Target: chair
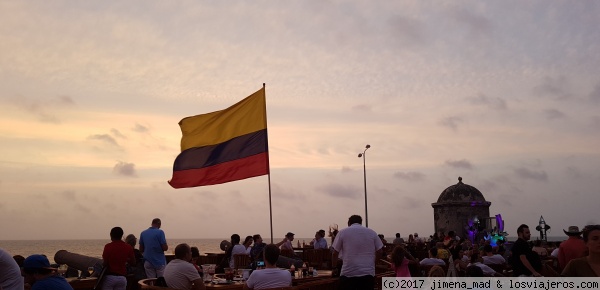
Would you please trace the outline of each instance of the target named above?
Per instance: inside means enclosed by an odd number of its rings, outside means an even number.
[[[324,290],[337,289],[339,281],[339,278],[335,277],[337,278],[327,278],[319,280],[304,283],[294,287],[293,289],[296,290]]]
[[[139,280],[138,283],[140,289],[155,290],[177,290],[175,289],[166,287],[156,286],[155,284],[157,279],[155,278],[150,278],[146,279]]]
[[[280,252],[280,255],[283,256],[290,258],[294,258],[295,256],[295,254],[293,250],[286,249],[282,249]]]
[[[376,274],[375,279],[375,289],[378,290],[383,289],[382,284],[383,278],[386,277],[395,277],[396,275],[395,271],[388,271],[378,274]]]
[[[250,256],[245,254],[235,254],[234,257],[234,261],[235,269],[246,269],[250,268],[250,262],[251,264]]]
[[[305,250],[306,256],[306,260],[309,265],[310,266],[315,267],[319,269],[329,268],[328,261],[331,260],[327,258],[331,256],[331,254],[330,250],[326,249],[312,249],[308,250]]]

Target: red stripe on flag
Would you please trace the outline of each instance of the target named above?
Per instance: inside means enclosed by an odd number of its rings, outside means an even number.
[[[210,185],[218,184],[264,175],[269,173],[268,162],[268,153],[266,152],[239,159],[204,168],[183,170],[173,172],[173,176],[169,183],[173,188],[183,188]]]

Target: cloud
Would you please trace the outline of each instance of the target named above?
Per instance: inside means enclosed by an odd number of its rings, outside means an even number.
[[[405,17],[400,15],[395,15],[390,17],[388,21],[389,27],[391,29],[392,39],[399,42],[398,44],[404,46],[419,46],[423,45],[426,41],[424,27],[423,23],[418,20],[410,18]]]
[[[548,120],[561,119],[566,117],[566,115],[562,112],[556,109],[548,109],[544,111],[544,115]]]
[[[140,124],[136,123],[135,127],[131,129],[134,131],[140,133],[145,133],[149,132],[149,128]]]
[[[95,134],[87,137],[88,140],[96,140],[104,142],[117,147],[120,147],[114,138],[107,134]]]
[[[68,200],[74,200],[76,198],[75,191],[70,190],[66,190],[59,193],[62,197],[63,197]]]
[[[66,107],[71,106],[76,104],[70,97],[66,96],[60,96],[52,98],[45,100],[39,100],[22,96],[18,96],[10,99],[8,101],[15,106],[20,109],[32,115],[37,117],[38,121],[45,123],[59,124],[61,121],[52,111],[58,108]]]
[[[112,129],[110,131],[112,135],[118,138],[122,139],[126,139],[128,138],[124,135],[118,130],[114,128],[110,128]]]
[[[600,103],[600,84],[597,84],[594,89],[590,94],[589,97],[592,102],[596,103]]]
[[[357,171],[353,169],[352,168],[347,166],[343,166],[341,170],[342,173],[349,173]]]
[[[497,97],[492,98],[487,96],[483,94],[478,95],[480,96],[467,98],[468,102],[474,105],[486,106],[490,108],[491,109],[501,111],[507,110],[507,105],[505,100],[501,98]]]
[[[448,166],[456,168],[466,169],[470,170],[473,169],[473,165],[468,160],[464,159],[460,160],[448,160],[444,163]]]
[[[316,188],[316,190],[324,193],[330,196],[335,197],[349,198],[351,199],[360,196],[361,190],[358,188],[350,186],[345,186],[340,184],[330,183],[332,184],[327,184]]]
[[[372,111],[372,107],[371,105],[361,104],[362,105],[357,105],[352,107],[352,111],[357,112],[370,112]]]
[[[465,9],[456,10],[453,14],[455,20],[459,23],[464,24],[467,28],[470,38],[483,38],[488,37],[492,34],[493,30],[493,26],[491,21],[487,18],[481,15],[475,14],[468,10]]]
[[[412,172],[397,172],[392,175],[396,178],[412,182],[416,182],[424,180],[426,176],[423,173],[411,171]]]
[[[581,177],[582,175],[582,174],[579,168],[571,166],[570,166],[565,169],[565,170],[567,174],[570,178],[572,178],[576,179]]]
[[[572,95],[569,91],[569,82],[567,78],[563,76],[560,76],[555,78],[549,77],[545,77],[539,85],[533,88],[535,94],[542,97],[547,97],[559,100],[563,100],[571,98]]]
[[[137,177],[137,176],[134,163],[128,163],[120,161],[113,167],[113,172],[119,175],[130,177]]]
[[[455,131],[457,131],[459,123],[460,123],[464,122],[462,118],[457,116],[450,116],[452,117],[447,117],[439,121],[439,124],[442,126],[448,127],[454,130]]]
[[[520,178],[525,179],[529,179],[539,181],[547,181],[548,179],[547,173],[543,170],[539,171],[534,171],[524,167],[521,167],[514,170],[515,175]]]

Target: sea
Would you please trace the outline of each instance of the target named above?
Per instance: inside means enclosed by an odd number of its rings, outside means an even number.
[[[0,240],[0,248],[8,252],[11,256],[18,255],[26,257],[33,254],[41,254],[46,255],[51,263],[54,263],[54,255],[60,250],[65,250],[69,252],[97,258],[101,258],[104,246],[111,241],[104,239],[87,239],[85,240]],[[186,243],[192,247],[198,247],[201,254],[212,253],[220,253],[224,252],[220,248],[220,243],[224,240],[230,240],[228,239],[171,239],[167,238],[169,249],[167,253],[173,253],[175,246],[181,243]],[[310,238],[296,238],[293,243],[297,247],[297,241],[308,243],[313,239]],[[271,239],[265,239],[266,242]],[[281,241],[276,239],[275,242]],[[329,238],[327,243],[330,244]]]
[[[33,254],[42,254],[47,256],[51,263],[54,263],[54,256],[58,250],[65,250],[69,252],[97,258],[101,258],[104,246],[111,241],[104,239],[87,239],[85,240],[0,240],[0,247],[6,251],[12,256],[19,255],[26,257]],[[198,247],[201,254],[212,253],[222,253],[220,246],[220,242],[227,239],[166,239],[170,247],[167,253],[173,253],[175,246],[181,243],[186,243],[192,247]],[[567,236],[549,236],[548,241],[556,242],[566,240]],[[296,247],[298,240],[302,245],[302,242],[308,243],[313,239],[309,238],[296,238],[293,243]],[[508,241],[515,241],[517,236],[508,236]],[[393,241],[394,237],[385,237],[388,242]],[[327,238],[328,245],[331,245],[331,239]],[[532,234],[532,240],[537,239]]]

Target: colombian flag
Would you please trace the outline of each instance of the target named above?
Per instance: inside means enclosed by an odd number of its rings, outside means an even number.
[[[173,188],[183,188],[219,184],[264,175],[269,173],[265,91],[265,87],[227,109],[205,114],[184,118],[179,123],[182,132],[181,151],[174,163],[173,175],[169,183]]]

